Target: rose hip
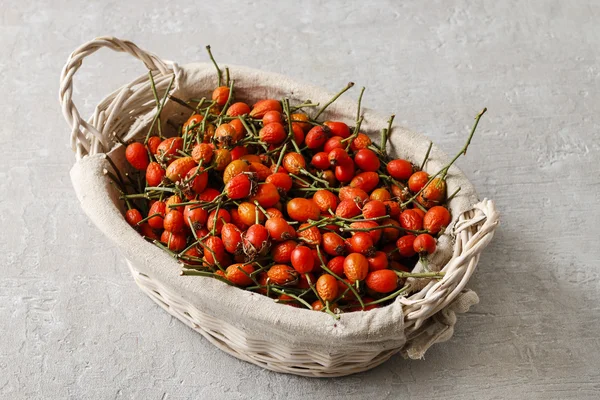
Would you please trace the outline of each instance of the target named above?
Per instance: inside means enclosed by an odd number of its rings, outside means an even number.
[[[200,206],[195,205],[186,205],[184,209],[183,218],[184,216],[184,222],[189,228],[193,228],[195,230],[199,229],[205,225],[208,219],[208,212]]]
[[[394,271],[382,269],[370,272],[365,281],[368,288],[378,293],[389,293],[397,289],[398,283],[398,277]]]
[[[280,194],[284,194],[288,193],[291,189],[293,184],[292,178],[286,173],[280,172],[269,175],[265,180],[266,183],[269,183],[274,185]]]
[[[218,105],[223,106],[227,103],[228,100],[230,95],[230,91],[229,87],[225,86],[220,86],[215,89],[212,94],[212,100],[215,101]]]
[[[282,112],[282,108],[281,104],[278,100],[270,99],[265,99],[255,103],[249,115],[253,118],[263,118],[266,113],[270,111],[276,111],[280,113]]]
[[[316,204],[312,200],[303,198],[294,198],[288,202],[286,207],[287,211],[289,217],[296,221],[305,222],[310,219],[313,220],[317,220],[320,214],[320,210]]]
[[[249,105],[243,102],[237,102],[230,105],[227,110],[226,113],[227,116],[237,116],[244,115],[250,113],[251,109],[250,109]]]
[[[363,216],[368,219],[373,218],[381,217],[387,214],[386,206],[383,202],[376,200],[371,200],[364,205],[362,211]]]
[[[293,152],[289,152],[284,156],[283,161],[283,168],[290,173],[297,174],[301,173],[299,172],[306,167],[306,163],[303,156],[301,154]]]
[[[273,122],[267,125],[266,125],[260,130],[259,134],[260,140],[268,144],[278,144],[284,141],[287,135],[284,128],[282,124],[278,122]]]
[[[127,160],[135,169],[140,170],[145,170],[149,164],[149,160],[148,155],[146,149],[143,144],[138,142],[135,142],[128,145],[126,149],[125,155]]]
[[[128,210],[127,211],[125,215],[126,222],[131,226],[135,228],[140,222],[143,219],[141,214],[139,210],[133,208]]]
[[[254,224],[247,229],[242,235],[242,241],[244,253],[251,259],[252,259],[260,255],[264,255],[268,251],[270,246],[269,239],[269,231],[262,225],[258,224]]]
[[[326,253],[332,256],[340,256],[344,254],[346,250],[345,244],[345,240],[337,234],[333,232],[327,232],[322,235],[323,249]]]
[[[413,243],[413,248],[415,252],[422,255],[425,254],[431,254],[435,251],[436,247],[436,241],[431,235],[427,234],[421,234],[416,237]]]
[[[358,253],[352,253],[347,256],[344,261],[343,269],[346,276],[350,281],[352,283],[363,280],[368,276],[369,266],[367,258],[363,255]]]
[[[376,153],[369,149],[364,148],[355,153],[354,160],[355,164],[363,171],[368,172],[373,172],[377,171],[380,167],[380,161]]]
[[[440,206],[435,206],[427,211],[423,219],[423,228],[432,234],[436,234],[446,227],[447,227],[451,220],[450,214],[447,208]]]
[[[270,218],[266,221],[265,226],[269,233],[271,239],[277,242],[285,241],[293,238],[296,236],[296,232],[292,226],[283,218],[279,217],[274,218]]]
[[[166,206],[165,202],[160,201],[156,201],[149,209],[148,216],[151,216],[155,214],[159,214],[148,219],[147,221],[149,225],[152,229],[163,229],[163,221],[166,211]]]
[[[365,192],[369,192],[373,190],[379,183],[379,175],[375,172],[362,172],[354,177],[350,182],[350,186],[354,188],[358,188],[364,190]]]
[[[166,244],[169,250],[176,252],[180,252],[186,248],[186,238],[185,234],[181,233],[175,233],[164,230],[161,236],[160,241]]]
[[[239,263],[237,264],[233,264],[227,267],[225,274],[226,279],[238,286],[243,286],[241,287],[252,285],[253,281],[250,275],[255,271],[254,267],[250,264],[243,264]]]
[[[319,296],[323,301],[330,302],[336,299],[338,295],[339,290],[338,289],[337,281],[332,275],[326,274],[322,274],[318,279],[316,283],[316,289]]]
[[[323,170],[324,170],[330,167],[330,163],[328,153],[324,152],[316,152],[318,153],[314,154],[311,160],[311,165],[318,169]]]
[[[238,200],[249,196],[251,192],[253,185],[249,175],[242,173],[232,178],[225,186],[224,191],[228,198],[234,200]]]
[[[256,192],[250,199],[251,202],[258,202],[259,205],[265,208],[273,207],[278,203],[280,199],[280,195],[278,189],[274,184],[270,183],[262,183],[258,185]]]
[[[340,162],[335,165],[335,177],[337,181],[344,183],[349,182],[354,178],[355,168],[354,162],[349,158],[346,161]]]
[[[335,256],[337,257],[333,257],[327,264],[327,267],[330,271],[339,276],[343,274],[344,272],[343,268],[345,257],[343,256]]]
[[[309,226],[309,224],[301,224],[297,232],[297,237],[310,246],[316,246],[320,244],[322,240],[322,236],[318,228],[314,226]]]
[[[157,148],[156,155],[160,162],[162,160],[168,163],[172,161],[179,150],[182,150],[183,146],[183,139],[180,137],[174,137],[163,140]]]
[[[322,213],[328,213],[329,210],[335,211],[337,207],[338,203],[338,197],[329,190],[322,189],[315,192],[312,199],[314,203],[315,203]]]
[[[166,172],[166,176],[170,181],[174,182],[178,182],[182,180],[186,176],[190,170],[196,166],[196,162],[194,161],[192,157],[183,157],[173,161],[167,168]]]
[[[399,221],[402,228],[417,231],[423,229],[423,219],[419,212],[414,209],[409,209],[404,211],[400,214]]]
[[[291,259],[291,253],[298,244],[293,240],[289,240],[284,242],[278,243],[274,245],[270,253],[274,261],[278,263],[289,263]]]
[[[413,173],[413,167],[411,163],[405,160],[401,159],[395,159],[388,163],[386,168],[389,175],[395,179],[400,180],[408,180]]]
[[[242,239],[240,230],[232,223],[225,223],[221,230],[221,238],[226,251],[232,254],[240,254],[242,250]]]
[[[398,253],[403,257],[412,257],[417,253],[414,249],[414,242],[416,237],[413,235],[406,235],[401,237],[397,240],[396,245],[398,249]]]
[[[404,159],[390,157],[386,152],[385,136],[380,147],[366,134],[360,131],[360,121],[351,127],[345,122],[319,119],[325,109],[353,84],[349,84],[332,101],[309,115],[302,111],[318,105],[285,100],[262,99],[253,104],[241,96],[261,95],[245,90],[234,94],[229,78],[209,93],[193,95],[204,98],[192,114],[173,115],[160,133],[132,142],[124,148],[126,161],[139,172],[129,172],[127,187],[117,181],[126,203],[125,221],[149,240],[160,240],[185,265],[181,275],[212,274],[215,278],[267,296],[279,303],[333,313],[367,310],[388,305],[400,294],[397,290],[407,280],[398,271],[413,271],[416,261],[436,252],[436,238],[444,233],[452,220],[448,207],[446,178],[453,163],[466,149],[440,170],[431,175]],[[402,136],[395,135],[388,148],[403,149]],[[186,115],[188,119],[180,126],[173,125]],[[410,296],[417,288],[407,288],[405,295]]]
[[[358,232],[349,238],[347,242],[350,247],[350,250],[354,253],[359,253],[370,257],[370,256],[374,255],[376,251],[374,245],[372,237],[366,232]]]
[[[348,125],[343,122],[337,121],[325,121],[323,124],[329,128],[333,135],[339,136],[343,138],[346,138],[350,136],[350,130],[348,126]]]
[[[271,282],[277,285],[285,286],[289,286],[293,285],[297,283],[299,278],[298,272],[290,266],[281,264],[274,265],[268,270],[267,275]]]
[[[172,233],[177,233],[183,231],[185,225],[184,218],[182,213],[176,210],[170,210],[165,216],[163,223],[164,229]]]
[[[385,253],[381,251],[377,251],[370,257],[368,257],[369,269],[369,271],[374,271],[386,269],[388,266],[388,261],[386,253]]]
[[[308,247],[304,246],[298,246],[293,250],[292,250],[290,259],[292,265],[297,272],[301,274],[307,273],[312,271],[314,266],[314,261],[313,257],[312,252]]]
[[[419,171],[414,173],[410,176],[410,177],[408,181],[408,186],[411,191],[415,193],[419,192],[425,185],[428,181],[429,177],[427,173],[423,171]]]
[[[307,134],[305,138],[305,143],[309,149],[316,149],[322,147],[330,136],[330,129],[326,127],[318,126],[314,126]]]
[[[165,175],[165,171],[163,167],[159,163],[155,162],[150,162],[146,170],[146,182],[148,186],[154,187],[160,185]]]
[[[323,151],[327,153],[329,153],[336,148],[344,150],[346,146],[342,141],[344,139],[340,136],[332,136],[332,137],[328,139],[325,143],[323,147]]]

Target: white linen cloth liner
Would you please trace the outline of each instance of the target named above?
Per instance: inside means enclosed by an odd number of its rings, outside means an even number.
[[[281,305],[266,297],[230,286],[211,278],[192,276],[180,276],[181,269],[178,263],[162,250],[145,240],[124,221],[122,202],[103,171],[111,168],[102,153],[80,159],[71,170],[71,176],[76,193],[85,212],[105,235],[111,239],[139,271],[161,282],[203,311],[238,327],[250,336],[303,348],[315,346],[324,351],[336,352],[370,348],[382,350],[403,347],[407,339],[404,331],[402,305],[398,300],[386,307],[369,311],[342,314],[338,321],[327,314]],[[299,83],[281,75],[230,65],[231,76],[235,81],[236,100],[251,103],[263,98],[290,98],[292,106],[308,99],[324,105],[332,95],[314,86]],[[456,319],[454,312],[466,312],[471,305],[478,302],[476,294],[468,289],[456,298],[455,302],[429,320],[417,331],[409,335],[409,341],[402,353],[412,358],[420,358],[431,344],[450,339]],[[212,65],[196,63],[183,66],[177,71],[173,95],[182,99],[209,97],[216,84],[216,73]],[[422,161],[430,141],[421,135],[394,125],[388,145],[390,153],[418,164]],[[478,201],[474,187],[456,166],[449,169],[447,181],[448,194],[461,187],[460,193],[448,204],[454,220]],[[358,96],[358,90],[350,90],[328,108],[321,118],[344,121],[353,126],[356,114],[356,102],[345,99]],[[438,270],[451,258],[453,241],[451,236],[447,234],[439,238],[437,251],[430,260],[429,270]],[[190,115],[191,111],[169,100],[162,113],[162,125],[165,132],[172,131],[167,119],[179,124]],[[371,136],[378,144],[380,129],[387,126],[387,118],[363,108],[365,118],[361,130]],[[448,157],[434,145],[425,168],[428,173],[435,173],[449,161]],[[153,112],[134,122],[124,139],[146,135],[148,122],[153,118]],[[126,166],[123,147],[118,145],[108,154],[120,169]],[[415,271],[423,270],[419,264]],[[363,98],[363,105],[369,101]]]

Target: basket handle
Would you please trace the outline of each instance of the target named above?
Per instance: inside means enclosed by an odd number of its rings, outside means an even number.
[[[405,326],[413,326],[413,330],[419,329],[424,322],[433,315],[450,304],[464,289],[474,271],[482,251],[491,241],[499,222],[499,215],[492,200],[484,199],[473,206],[471,210],[462,214],[454,227],[456,237],[453,256],[442,270],[447,274],[438,282],[431,282],[417,294],[407,299],[400,300],[405,306]]]
[[[491,241],[499,222],[499,215],[493,201],[485,199],[474,205],[472,209],[462,214],[456,224],[454,230],[456,237],[453,257],[442,269],[446,274],[443,279],[438,282],[431,282],[419,292],[407,299],[400,299],[404,306],[405,317],[404,321],[405,333],[408,333],[408,339],[402,351],[405,356],[415,359],[422,358],[427,349],[435,343],[447,340],[452,336],[456,319],[455,314],[467,312],[470,306],[479,302],[476,293],[464,288],[474,271],[482,251]]]
[[[150,71],[157,71],[164,75],[172,74],[178,69],[175,63],[164,61],[154,54],[141,49],[136,45],[129,41],[107,36],[103,36],[87,42],[72,52],[62,70],[60,81],[59,98],[63,114],[71,129],[71,146],[78,160],[88,154],[93,154],[99,151],[101,147],[108,149],[107,135],[103,134],[101,127],[103,118],[97,118],[100,111],[98,107],[94,116],[88,122],[82,119],[78,110],[72,99],[73,85],[73,77],[81,66],[84,58],[92,54],[101,48],[106,47],[118,52],[125,52],[142,61]],[[117,94],[113,94],[113,101],[123,102],[123,98]],[[120,91],[127,91],[131,88],[126,85]],[[110,104],[104,110],[111,109]]]

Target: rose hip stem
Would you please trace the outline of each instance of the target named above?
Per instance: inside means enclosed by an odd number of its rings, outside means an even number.
[[[150,82],[152,92],[155,99],[157,109],[159,106],[160,108],[160,102],[153,77],[152,71],[148,71],[148,74]],[[158,116],[158,133],[159,137],[162,137],[162,130],[160,116]]]
[[[299,149],[298,145],[294,139],[293,132],[289,102],[289,99],[285,98],[282,101],[283,110],[286,117],[286,119],[288,123],[288,136],[286,139],[286,143],[287,141],[291,142],[296,152],[302,154],[301,150]]]
[[[345,149],[347,152],[350,147],[353,141],[357,136],[359,132],[364,117],[360,115],[362,98],[366,87],[362,87],[359,96],[358,101],[356,121],[354,130],[351,136],[340,141],[343,143],[347,142]]]
[[[460,186],[455,192],[454,192],[447,198],[446,203],[449,203],[450,201],[451,200],[460,192],[461,188]]]
[[[428,149],[423,160],[423,161],[420,166],[420,170],[424,170],[423,169],[429,157],[431,149],[432,149],[433,142],[431,140],[428,147]]]
[[[229,95],[226,102],[221,111],[219,114],[219,119],[222,117],[228,108],[230,104],[233,97],[234,82],[236,81],[232,80],[231,81],[229,84]]]
[[[424,278],[441,279],[445,276],[445,272],[430,272],[416,273],[412,273],[400,271],[394,271],[398,277],[403,278]]]
[[[325,104],[318,112],[313,119],[317,120],[322,113],[345,92],[354,86],[354,82],[349,82],[342,90],[335,95],[334,95],[332,99]]]
[[[381,136],[380,153],[381,153],[383,157],[387,159],[387,142],[389,138],[391,135],[393,120],[395,119],[395,115],[391,115],[389,120],[388,121],[388,125],[387,129],[383,129],[382,132]]]
[[[181,260],[185,255],[185,253],[195,246],[197,245],[197,239],[196,241],[192,243],[185,248],[183,250],[176,254],[176,258],[179,260]]]
[[[180,273],[181,276],[199,276],[212,277],[231,286],[235,286],[234,285],[231,281],[230,283],[226,278],[219,276],[219,275],[212,272],[195,270],[189,269],[185,269],[187,270],[182,270]]]
[[[125,188],[125,186],[123,178],[119,170],[116,166],[112,159],[106,154],[103,154],[104,158],[108,161],[111,166],[111,167],[115,172],[118,179],[118,181],[117,183],[123,188]]]
[[[207,107],[203,116],[203,120],[201,121],[200,132],[201,132],[203,136],[202,139],[204,139],[204,135],[206,131],[206,123],[208,119],[210,110],[216,103],[216,101],[212,101],[208,107]]]
[[[280,290],[275,288],[271,288],[272,291],[281,295],[286,295],[291,297],[305,306],[310,310],[312,310],[312,306],[303,299],[291,293],[284,290]]]
[[[150,219],[156,216],[161,216],[161,214],[159,213],[155,213],[150,215],[136,223],[136,225],[140,225]]]
[[[413,202],[423,191],[438,175],[442,174],[442,181],[446,177],[448,170],[461,155],[466,155],[466,152],[478,125],[480,119],[487,110],[485,107],[483,110],[479,112],[475,119],[475,122],[473,126],[467,141],[463,147],[451,161],[439,171],[431,177],[423,187],[414,195],[405,202],[400,205],[404,207]]]
[[[239,116],[240,121],[248,133],[252,133],[255,137],[256,135],[256,130],[253,124],[249,124],[244,116]]]
[[[202,97],[201,99],[197,100],[198,103],[194,109],[195,112],[197,113],[202,107],[202,106],[206,100],[206,97]],[[189,99],[192,101],[197,101],[194,99]]]
[[[210,44],[205,47],[209,55],[210,59],[215,67],[217,71],[218,77],[218,85],[216,86],[220,87],[222,83],[222,72],[215,60],[212,53]],[[231,92],[230,95],[231,97]]]
[[[116,190],[120,193],[120,198],[124,200],[126,204],[128,210],[132,208],[132,206],[128,199],[121,189],[120,186],[116,180],[116,178],[113,174],[106,170],[104,170],[105,174],[107,174],[108,175],[110,179],[109,183],[114,186]]]
[[[191,110],[195,113],[196,112],[196,108],[193,107],[186,102],[174,96],[169,94],[168,96],[170,100],[171,100],[181,105],[182,106]]]
[[[112,136],[113,136],[115,140],[121,144],[126,147],[127,145],[122,139],[116,132],[113,132]]]
[[[379,304],[389,300],[391,300],[397,297],[401,294],[411,289],[411,285],[405,285],[405,286],[393,293],[387,296],[373,301],[365,304],[365,306],[369,306]]]
[[[259,210],[265,215],[266,219],[270,219],[270,217],[267,211],[260,205],[258,201],[257,202],[255,199],[254,204],[257,208]],[[260,215],[259,214],[258,211],[255,215],[256,216]]]
[[[160,104],[157,104],[156,111],[145,139],[143,144],[147,144],[153,130],[155,124],[160,117],[160,115],[163,109],[175,79],[175,75],[173,75],[164,94]],[[151,85],[155,85],[153,79],[151,79]]]
[[[284,144],[281,148],[281,149],[276,166],[275,171],[279,171],[279,167],[280,167],[287,148],[288,143],[284,143]]]
[[[346,232],[369,232],[373,230],[391,228],[410,233],[419,234],[427,233],[430,231],[424,230],[415,230],[403,228],[400,226],[390,224],[388,225],[380,225],[375,227],[365,228],[361,228],[341,227],[340,230]]]
[[[319,103],[312,103],[312,101],[310,100],[306,100],[305,102],[300,104],[293,107],[291,107],[291,111],[297,111],[303,108],[308,107],[317,107],[321,104]],[[297,121],[298,122],[303,122],[301,121]],[[292,121],[292,122],[296,122],[296,121]]]
[[[326,188],[329,188],[329,182],[316,176],[305,169],[301,168],[300,171],[301,173],[314,179],[314,180],[319,182],[325,185]]]
[[[151,191],[160,191],[173,193],[177,193],[177,191],[175,189],[166,187],[149,187],[151,186],[145,188],[145,190],[146,192]]]
[[[397,186],[401,189],[404,190],[406,189],[406,185],[394,179],[388,175],[384,175],[388,173],[384,169],[380,168],[379,173],[379,175],[378,173],[380,179],[386,180]]]

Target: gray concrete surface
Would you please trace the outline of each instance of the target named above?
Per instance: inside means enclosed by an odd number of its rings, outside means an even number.
[[[599,2],[589,1],[498,1],[376,2],[308,2],[222,1],[217,5],[204,2],[110,1],[25,1],[0,1],[0,134],[3,149],[0,164],[0,265],[0,398],[79,399],[238,399],[315,398],[432,399],[594,399],[600,397],[599,306],[600,132]],[[207,59],[203,47],[211,43],[219,60],[279,72],[335,90],[350,80],[368,87],[364,103],[385,113],[396,113],[403,125],[425,133],[451,154],[461,146],[474,115],[483,105],[489,108],[467,157],[458,162],[483,195],[496,200],[503,220],[493,244],[486,251],[471,285],[482,299],[472,313],[461,317],[453,340],[430,350],[424,361],[407,361],[397,358],[369,372],[341,379],[318,380],[271,373],[226,355],[164,312],[137,290],[120,255],[81,213],[67,174],[74,160],[68,145],[68,131],[57,104],[59,72],[70,51],[85,41],[104,33],[130,39],[168,59],[184,62]],[[124,56],[102,51],[87,61],[76,78],[76,100],[86,116],[102,96],[144,71],[141,65]]]

